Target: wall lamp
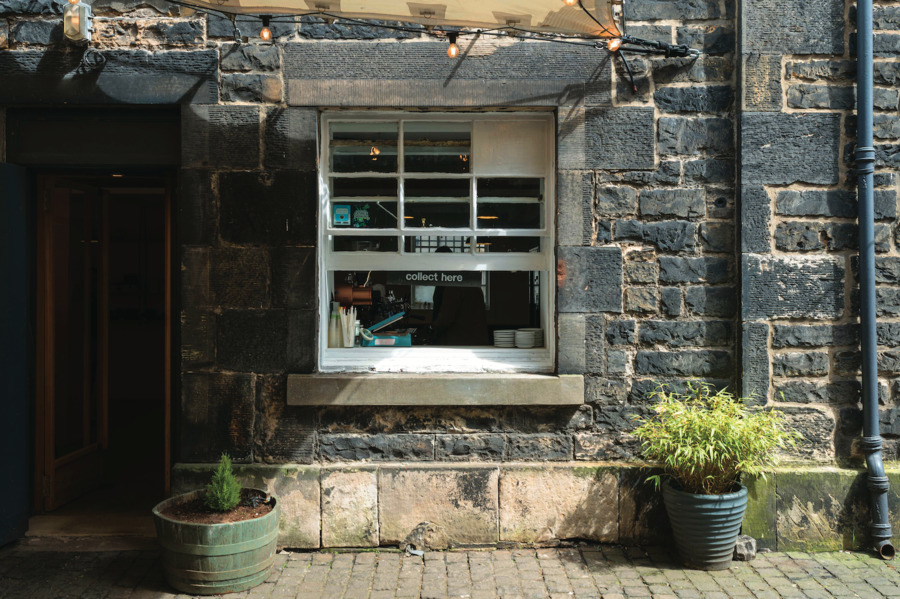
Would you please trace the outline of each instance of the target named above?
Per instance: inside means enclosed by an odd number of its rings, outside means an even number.
[[[69,4],[64,10],[63,16],[64,34],[69,40],[76,41],[86,41],[90,43],[93,31],[92,22],[93,16],[91,6],[78,0],[68,0]]]

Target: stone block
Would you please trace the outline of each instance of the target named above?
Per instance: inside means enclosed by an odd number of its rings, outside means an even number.
[[[617,104],[636,104],[648,105],[651,100],[650,92],[649,63],[642,57],[631,57],[629,62],[630,74],[621,61],[614,61],[614,67],[616,75],[615,83]]]
[[[273,306],[290,309],[313,310],[317,305],[316,280],[316,253],[315,248],[307,247],[278,247],[271,250],[271,300]]]
[[[500,512],[500,541],[531,544],[551,543],[561,539],[588,539],[600,542],[618,542],[618,477],[615,469],[597,466],[576,466],[568,465],[532,467],[505,466],[501,468],[499,484]]]
[[[742,137],[741,142],[742,174],[743,181],[748,184],[788,184],[793,183],[838,184],[838,167],[840,140],[840,118],[838,114],[824,113],[791,114],[773,113],[744,113],[741,120]]]
[[[558,277],[558,311],[563,312],[621,312],[623,278],[622,253],[620,248],[586,247],[560,247],[559,252]]]
[[[558,332],[558,373],[563,374],[580,374],[585,372],[586,340],[585,318],[583,314],[573,313],[558,314],[557,322]]]
[[[222,74],[221,100],[225,102],[281,103],[283,92],[281,79],[274,75],[240,73]]]
[[[707,85],[703,86],[675,87],[666,87],[658,88],[654,93],[654,100],[657,107],[663,112],[674,113],[685,112],[720,113],[729,109],[734,102],[734,91],[730,86],[718,85]]]
[[[887,5],[879,5],[873,7],[873,29],[878,30],[896,31],[900,30],[900,7]]]
[[[37,20],[33,21],[21,20],[15,20],[10,31],[10,35],[16,44],[24,44],[47,45],[55,44],[61,42],[63,38],[63,28],[62,21],[58,20]]]
[[[776,474],[776,517],[777,547],[779,551],[833,551],[858,548],[866,537],[869,517],[868,508],[864,499],[865,473],[853,470],[796,470],[780,469]]]
[[[876,139],[887,140],[895,140],[900,139],[900,123],[894,115],[890,114],[874,114],[873,130],[873,134]]]
[[[180,332],[181,336],[180,345],[182,369],[186,369],[209,366],[213,364],[215,359],[215,315],[211,312],[203,310],[192,309],[181,312]]]
[[[895,86],[900,80],[900,63],[892,61],[885,62],[879,61],[874,64],[874,83],[877,85],[882,85]]]
[[[769,326],[764,323],[751,322],[742,324],[741,349],[741,368],[740,393],[742,397],[753,399],[750,403],[756,405],[765,405],[768,401],[771,376],[768,346]]]
[[[658,120],[658,130],[659,150],[661,154],[695,155],[700,154],[721,155],[734,153],[734,124],[730,119],[714,117],[709,118],[662,117]]]
[[[617,432],[610,431],[602,433],[579,433],[574,436],[574,459],[578,461],[622,461],[639,459],[640,453],[640,444],[634,437]],[[637,414],[636,410],[632,413]]]
[[[244,372],[265,373],[285,372],[296,359],[288,342],[290,335],[289,311],[280,310],[258,310],[248,311],[228,310],[219,314],[217,321],[217,363],[220,368]],[[307,339],[307,343],[314,344],[313,339]]]
[[[318,201],[315,174],[289,171],[268,172],[233,172],[220,174],[220,233],[223,240],[233,243],[247,244],[315,246],[316,242],[316,205]]]
[[[777,546],[776,517],[776,478],[774,473],[767,473],[766,477],[743,477],[742,483],[748,488],[748,501],[742,525],[742,533],[756,539],[758,549],[776,550]]]
[[[680,316],[683,310],[682,303],[682,292],[680,288],[676,287],[660,287],[660,308],[662,313],[669,316]]]
[[[572,440],[570,435],[562,434],[512,434],[508,436],[506,459],[510,461],[564,461],[572,459]]]
[[[846,190],[787,190],[779,191],[776,197],[776,214],[791,216],[815,216],[857,218],[857,209],[856,193]],[[897,213],[896,200],[896,194],[891,190],[875,190],[875,215],[877,219],[895,218]]]
[[[628,260],[625,264],[625,281],[628,283],[636,283],[653,284],[657,282],[659,275],[659,266],[656,261],[651,258],[652,261],[634,260]],[[629,254],[629,258],[635,253],[633,252]]]
[[[670,525],[663,501],[661,492],[645,479],[649,476],[659,472],[648,468],[622,468],[619,472],[619,543],[659,543],[670,542]]]
[[[758,0],[742,7],[740,19],[743,25],[740,44],[742,54],[823,54],[842,55],[844,51],[844,28],[843,5],[831,2],[818,2],[814,0],[796,0],[789,2],[774,0]]]
[[[781,83],[782,59],[781,54],[765,54],[754,53],[742,56],[743,71],[742,100],[743,108],[748,111],[767,112],[780,112],[782,105],[782,87]]]
[[[373,547],[379,544],[378,491],[376,468],[337,468],[329,467],[323,469],[321,477],[322,495],[322,547]]]
[[[5,0],[0,6],[0,15],[5,15],[9,14],[16,15],[61,15],[63,6],[54,0]]]
[[[321,498],[320,467],[316,466],[301,466],[280,464],[268,466],[254,465],[238,470],[237,474],[241,480],[251,485],[258,486],[277,496],[281,506],[281,516],[279,521],[278,546],[283,547],[301,549],[318,549],[321,545],[321,515],[322,511]]]
[[[850,110],[855,106],[855,93],[853,87],[840,87],[832,85],[797,84],[789,86],[787,90],[787,104],[789,108],[806,109]]]
[[[719,3],[707,0],[643,0],[623,5],[624,17],[629,21],[682,20],[717,19],[724,16]]]
[[[499,468],[493,467],[455,465],[442,467],[405,465],[382,466],[378,472],[380,545],[399,544],[420,523],[429,522],[445,533],[450,545],[490,544],[498,542],[499,500]]]
[[[210,284],[210,253],[209,248],[202,247],[200,248],[183,248],[181,259],[181,304],[184,309],[205,307],[213,305],[213,296]]]
[[[214,303],[221,308],[264,308],[269,306],[268,292],[270,276],[269,271],[269,252],[261,248],[218,248],[210,251],[210,279]]]
[[[820,222],[788,221],[788,222],[777,223],[774,236],[776,249],[783,251],[820,251],[825,249],[827,237],[828,224]]]
[[[890,347],[900,347],[900,323],[884,322],[877,322],[876,326],[877,344]]]
[[[196,373],[186,372],[181,375],[181,407],[179,451],[179,460],[190,462],[216,462],[222,452],[227,452],[236,463],[251,460],[254,419],[254,400],[251,376],[243,374],[209,373]]]
[[[900,102],[900,90],[893,89],[875,88],[873,91],[873,102],[875,110],[881,110],[895,112],[897,109]],[[887,115],[879,115],[883,117]]]
[[[748,255],[743,257],[742,274],[743,287],[742,302],[742,314],[745,319],[788,318],[839,318],[843,313],[845,303],[844,294],[845,271],[842,260],[827,257],[791,258]]]
[[[610,375],[623,375],[627,374],[628,366],[630,359],[629,352],[622,350],[611,350],[613,349],[607,351],[607,357],[606,361],[607,365],[607,373]]]
[[[676,43],[700,50],[704,54],[710,55],[731,53],[735,51],[735,33],[733,27],[729,25],[708,25],[699,27],[693,26],[679,27],[676,32]]]
[[[900,53],[900,34],[888,33],[877,33],[873,35],[873,54],[877,57],[881,57],[896,58]],[[855,36],[851,40],[851,47],[853,52],[855,52]]]
[[[672,347],[700,347],[729,346],[733,335],[732,323],[725,321],[688,321],[646,320],[640,322],[639,333],[639,343],[650,345],[666,345]]]
[[[896,284],[900,284],[900,258],[894,257],[875,257],[875,280],[877,283]]]
[[[856,67],[855,61],[847,60],[811,60],[799,62],[789,61],[785,67],[785,75],[787,79],[812,81],[851,82],[855,79]]]
[[[141,49],[99,50],[91,62],[103,67],[89,68],[82,66],[83,51],[69,52],[63,44],[40,51],[6,51],[0,54],[0,77],[4,84],[0,89],[0,104],[24,104],[39,103],[112,105],[117,104],[168,104],[193,105],[218,102],[217,66],[218,60],[216,50],[168,51],[151,52]],[[183,161],[181,167],[203,166]],[[183,144],[192,141],[189,133],[183,136]]]
[[[430,461],[434,459],[434,437],[426,435],[406,434],[387,434],[365,435],[341,434],[320,434],[318,440],[319,459],[329,462],[350,461],[390,461],[395,460],[418,461]]]
[[[654,190],[643,190],[640,195],[640,211],[643,216],[657,217],[662,216],[686,218],[695,218],[705,216],[705,198],[702,189],[658,189]]]
[[[663,221],[644,223],[640,228],[641,240],[654,244],[659,250],[667,252],[676,252],[688,250],[692,250],[696,244],[697,224],[687,221]]]
[[[786,377],[815,376],[823,376],[829,373],[829,361],[828,354],[823,352],[788,352],[790,353],[776,354],[773,357],[773,372],[775,376]]]
[[[315,460],[316,429],[316,415],[312,408],[286,406],[286,377],[282,375],[256,375],[256,410],[254,458],[265,463],[292,463],[309,464]]]
[[[558,243],[562,246],[582,246],[591,245],[593,233],[592,227],[593,217],[591,210],[593,193],[592,174],[579,171],[560,171],[558,179],[558,196],[557,200],[558,218]]]
[[[499,434],[455,434],[453,435],[437,435],[435,441],[435,459],[439,461],[502,461],[506,453],[506,438]]]
[[[182,164],[187,167],[211,167],[245,169],[258,169],[260,157],[260,115],[258,106],[211,106],[203,105],[190,107],[182,111]],[[223,190],[227,190],[228,186],[219,186]]]
[[[684,350],[679,352],[649,351],[638,351],[635,358],[635,372],[638,374],[660,376],[696,377],[726,378],[732,375],[732,357],[731,352],[718,350]]]
[[[317,156],[317,115],[314,109],[283,107],[271,107],[265,112],[264,166],[268,168],[311,172],[316,170]]]
[[[699,315],[723,317],[729,317],[734,315],[737,302],[737,291],[732,287],[720,287],[690,286],[685,291],[685,302],[690,311]]]
[[[610,320],[607,326],[606,337],[607,342],[611,345],[632,345],[635,341],[635,320],[624,320],[616,319]]]
[[[750,561],[756,557],[757,553],[757,546],[756,541],[754,538],[747,535],[739,535],[736,544],[733,556],[733,561]]]
[[[280,68],[280,58],[277,46],[269,44],[244,44],[229,43],[220,45],[220,63],[222,71],[231,72],[276,71]]]
[[[636,214],[638,205],[637,196],[637,192],[633,187],[613,186],[603,186],[598,189],[595,204],[595,209],[597,214],[604,217],[615,216],[623,216]]]
[[[774,324],[773,329],[773,335],[772,344],[773,348],[814,347],[829,347],[856,346],[859,342],[859,328],[858,324],[846,325],[792,325]]]
[[[658,85],[687,82],[694,83],[726,82],[730,80],[734,69],[734,65],[731,57],[713,56],[702,56],[698,57],[682,58],[651,58],[650,67],[654,81]]]
[[[663,283],[698,283],[702,282],[714,284],[727,282],[730,278],[730,262],[727,258],[705,257],[686,257],[660,256],[658,261],[660,269],[659,280]]]
[[[328,23],[321,18],[313,15],[303,15],[301,19],[300,37],[308,39],[323,40],[351,40],[358,39],[362,40],[393,39],[407,39],[417,37],[421,35],[413,31],[406,31],[398,29],[390,29],[378,26],[383,21],[362,21],[358,24],[344,21],[336,21],[332,23]],[[386,22],[385,25],[401,25],[401,23]],[[418,27],[414,24],[405,23],[406,27]]]
[[[584,103],[577,100],[566,102],[559,106],[557,117],[557,132],[556,136],[557,150],[557,167],[559,171],[585,170],[586,166],[585,113]]]
[[[658,312],[659,302],[659,290],[655,287],[631,287],[625,290],[625,312],[651,314]]]
[[[214,199],[212,174],[209,170],[187,169],[180,169],[178,179],[178,202],[176,202],[178,222],[177,234],[179,243],[189,245],[211,245],[216,237],[217,206]]]
[[[597,180],[604,183],[611,182],[628,185],[645,186],[668,185],[677,186],[681,181],[681,162],[677,160],[661,160],[655,168],[646,170],[601,171],[595,174]]]
[[[152,39],[166,45],[184,46],[189,45],[199,45],[203,43],[205,24],[202,19],[178,20],[164,19],[153,23],[142,31],[142,37]]]
[[[734,250],[734,228],[731,223],[711,222],[703,222],[700,227],[700,239],[703,249],[709,252],[730,253]]]
[[[715,158],[717,159],[701,159],[685,161],[684,166],[684,180],[685,184],[696,183],[732,183],[735,179],[735,163],[731,160]]]
[[[770,232],[771,210],[771,202],[765,188],[761,186],[742,186],[741,191],[741,246],[742,252],[767,253],[771,252],[771,236]]]
[[[655,154],[654,109],[639,107],[619,107],[615,108],[590,108],[585,111],[585,160],[587,168],[602,169],[652,169],[655,165]]]
[[[834,454],[834,435],[836,423],[835,418],[831,410],[827,408],[779,406],[779,409],[785,413],[787,417],[788,428],[799,432],[802,437],[790,452],[791,456],[800,459],[826,461],[832,461]]]

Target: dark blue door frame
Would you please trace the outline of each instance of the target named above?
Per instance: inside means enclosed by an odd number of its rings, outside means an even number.
[[[0,341],[0,423],[0,487],[3,491],[4,510],[0,510],[0,545],[5,545],[23,536],[27,529],[30,510],[33,466],[32,428],[32,409],[34,360],[33,297],[33,228],[29,205],[29,175],[25,168],[6,163],[0,163]]]

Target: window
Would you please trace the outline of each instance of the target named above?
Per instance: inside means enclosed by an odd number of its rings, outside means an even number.
[[[323,114],[321,126],[319,261],[320,273],[319,370],[357,372],[546,372],[554,369],[555,333],[553,320],[555,295],[554,224],[555,205],[554,120],[549,113],[447,114],[403,114],[335,112]],[[363,331],[351,347],[352,325],[347,326],[347,339],[333,332],[334,304],[353,309]],[[388,321],[382,330],[372,331],[376,324]]]

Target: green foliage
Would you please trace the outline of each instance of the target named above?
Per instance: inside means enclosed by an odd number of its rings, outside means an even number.
[[[696,494],[723,494],[732,491],[742,473],[753,476],[765,476],[764,469],[772,465],[777,451],[794,445],[800,435],[785,429],[784,415],[778,411],[744,407],[742,398],[736,398],[725,390],[716,391],[710,384],[696,380],[688,383],[686,392],[669,391],[667,385],[661,385],[649,395],[656,403],[654,416],[635,418],[639,426],[633,433],[641,440],[645,457],[662,465],[666,474],[677,480],[686,492]],[[659,486],[660,475],[647,479]]]
[[[233,472],[231,458],[223,452],[218,466],[212,476],[211,481],[206,488],[205,504],[211,509],[220,512],[225,512],[234,509],[240,502],[241,485],[236,479]]]

